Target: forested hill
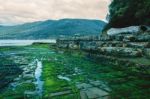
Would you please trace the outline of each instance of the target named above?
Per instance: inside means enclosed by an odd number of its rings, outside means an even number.
[[[55,38],[60,36],[61,35],[70,36],[74,36],[72,35],[79,33],[77,34],[86,35],[99,35],[103,28],[106,24],[105,22],[99,20],[95,20],[77,19],[64,19],[60,20],[50,20],[37,22],[22,24],[24,25],[10,26],[1,26],[0,29],[0,39],[42,39]]]

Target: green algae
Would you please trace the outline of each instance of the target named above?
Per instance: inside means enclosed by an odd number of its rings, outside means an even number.
[[[43,67],[42,77],[41,78],[44,82],[43,88],[44,88],[43,94],[43,98],[49,98],[51,93],[56,93],[62,91],[71,90],[71,94],[60,96],[53,97],[52,99],[73,99],[74,96],[75,98],[76,99],[80,99],[79,91],[75,86],[77,82],[81,82],[82,83],[87,82],[90,80],[98,80],[106,82],[111,89],[110,96],[113,99],[147,99],[150,97],[148,93],[150,93],[149,86],[150,85],[149,78],[146,76],[142,74],[136,74],[136,70],[133,69],[135,68],[126,68],[121,65],[117,66],[111,65],[107,65],[99,64],[102,62],[99,60],[93,61],[85,56],[85,53],[74,51],[64,51],[60,52],[59,50],[53,49],[47,44],[46,45],[42,44],[34,44],[36,45],[22,47],[14,48],[4,48],[4,49],[0,51],[4,53],[6,52],[13,51],[24,51],[29,53],[24,53],[20,55],[27,58],[29,62],[33,61],[35,58],[42,59]],[[8,99],[16,99],[20,98],[24,96],[24,91],[29,90],[35,91],[35,85],[32,83],[29,84],[22,84],[15,89],[15,91],[9,88],[2,93],[0,94],[0,98],[4,98],[5,97]],[[58,78],[58,75],[68,76],[72,80],[69,82]],[[75,72],[75,68],[79,68],[79,72],[75,75],[73,75]],[[5,60],[7,63],[7,58]]]

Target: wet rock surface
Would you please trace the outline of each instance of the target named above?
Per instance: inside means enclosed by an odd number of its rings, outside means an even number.
[[[0,98],[3,97],[15,99],[20,98],[27,98],[25,99],[34,98],[44,98],[42,99],[48,98],[53,99],[57,98],[68,99],[74,99],[72,98],[78,99],[82,99],[80,98],[85,96],[79,93],[82,92],[82,89],[80,90],[76,88],[77,83],[75,82],[80,82],[80,84],[88,83],[93,89],[88,89],[93,92],[92,93],[93,96],[99,94],[95,92],[95,90],[103,92],[106,90],[101,91],[103,90],[102,89],[98,87],[103,85],[96,85],[96,82],[85,82],[91,79],[95,79],[88,73],[94,71],[89,68],[92,68],[97,65],[95,63],[91,63],[87,60],[82,59],[78,54],[74,56],[75,55],[72,56],[73,53],[70,54],[69,52],[60,51],[56,52],[52,50],[42,48],[30,46],[31,47],[23,47],[19,48],[19,56],[17,52],[18,49],[12,49],[11,48],[10,53],[13,53],[11,58],[14,62],[18,64],[20,63],[19,68],[22,72],[11,79],[13,81],[8,83],[8,87],[6,87],[5,91],[0,93]],[[41,66],[42,64],[42,71],[41,76],[40,76],[38,67],[39,65]],[[90,96],[86,97],[90,99],[91,97],[87,90],[86,94]],[[9,51],[5,50],[7,51],[3,51],[5,55],[6,53],[9,55]],[[85,69],[88,65],[89,69]],[[18,72],[17,70],[13,73]],[[42,80],[43,84],[40,83]],[[97,83],[99,83],[98,80]],[[7,61],[8,63],[8,58]]]
[[[91,81],[88,83],[80,83],[76,84],[76,86],[80,92],[81,99],[109,99],[109,92],[105,90],[108,90],[109,89],[108,86],[101,81]]]
[[[141,26],[138,26],[134,28],[133,27],[129,27],[121,29],[115,29],[108,31],[109,33],[110,34],[112,33],[113,35],[108,35],[97,37],[75,37],[67,39],[58,39],[57,42],[57,46],[58,48],[62,48],[76,50],[81,50],[86,52],[90,54],[96,54],[102,57],[105,56],[107,57],[108,56],[110,60],[114,58],[116,59],[120,58],[125,60],[123,61],[128,61],[129,63],[136,62],[134,63],[140,65],[144,64],[144,62],[145,59],[145,65],[150,65],[150,62],[148,62],[149,56],[150,41],[149,35],[150,37],[150,30],[149,30],[148,26],[144,28],[148,28],[146,31],[141,30]],[[143,60],[143,62],[137,61],[135,61],[140,59]],[[128,28],[133,28],[129,30]],[[65,46],[62,45],[66,44],[65,45]],[[131,32],[126,32],[129,31]],[[71,44],[71,48],[70,46]],[[118,32],[115,32],[116,31]]]
[[[37,51],[36,53],[35,48],[31,49],[26,47],[2,47],[3,57],[0,57],[0,61],[1,60],[3,64],[4,65],[0,66],[1,69],[0,70],[2,70],[5,72],[0,72],[1,75],[3,75],[3,77],[8,79],[6,84],[5,82],[4,84],[4,80],[2,84],[6,86],[1,86],[0,93],[0,98],[3,97],[4,99],[4,97],[7,98],[12,97],[12,99],[16,99],[21,98],[25,96],[26,97],[35,96],[35,93],[37,97],[39,96],[38,92],[38,88],[36,91],[36,86],[39,86],[35,83],[37,82],[35,76],[35,71],[37,67],[36,56],[37,58],[41,58],[36,55]],[[6,97],[5,95],[5,92],[9,92],[8,94],[13,94],[9,96],[6,93]],[[13,95],[14,93],[16,95]]]
[[[108,64],[110,69],[111,65],[116,71],[112,73],[109,72],[112,70],[98,69],[97,68],[94,70],[99,72],[99,73],[103,72],[105,76],[100,76],[101,78],[106,77],[105,80],[107,79],[107,83],[108,81],[110,86],[112,84],[111,89],[103,84],[99,83],[99,81],[89,82],[80,83],[77,87],[80,91],[81,98],[84,99],[109,99],[110,97],[114,99],[120,99],[124,97],[124,98],[137,99],[139,98],[148,99],[149,95],[144,92],[149,92],[149,90],[144,88],[150,88],[148,82],[149,84],[150,72],[150,60],[149,62],[150,56],[150,40],[149,35],[150,37],[150,31],[149,29],[144,31],[143,30],[139,30],[137,26],[137,30],[135,27],[134,34],[132,30],[128,30],[128,28],[124,28],[123,30],[118,30],[118,33],[115,33],[115,31],[113,31],[112,35],[103,35],[99,37],[96,37],[91,39],[91,37],[87,38],[83,37],[77,38],[79,37],[73,37],[73,39],[69,38],[65,39],[61,39],[61,38],[57,40],[57,48],[66,50],[73,50],[82,51],[86,54],[86,58],[95,62],[97,62],[104,65],[106,65],[102,67],[106,69]],[[126,31],[123,34],[122,31]],[[63,46],[64,43],[67,46]],[[103,93],[99,94],[95,92]],[[72,45],[71,47],[68,45]],[[144,90],[141,92],[139,91]],[[117,78],[114,77],[116,76]],[[103,96],[104,93],[104,98]],[[144,94],[145,96],[142,95]]]
[[[150,68],[149,55],[149,42],[147,39],[141,40],[136,39],[141,35],[150,35],[145,33],[146,34],[134,35],[127,35],[112,37],[93,37],[81,39],[83,37],[70,39],[57,40],[57,44],[58,48],[62,48],[69,49],[66,51],[67,50],[56,51],[52,49],[49,49],[49,45],[43,48],[43,45],[26,47],[15,49],[10,49],[16,51],[4,51],[0,55],[3,59],[5,54],[8,58],[5,60],[14,60],[15,63],[20,64],[19,67],[22,71],[22,73],[15,76],[7,89],[3,94],[0,94],[0,98],[3,97],[15,97],[14,99],[23,98],[21,97],[31,98],[35,98],[36,95],[38,99],[41,98],[39,91],[37,80],[35,76],[35,71],[37,67],[36,59],[39,59],[43,63],[42,71],[42,75],[39,79],[44,82],[42,86],[43,90],[44,91],[40,91],[42,95],[42,98],[59,99],[92,99],[110,99],[110,97],[114,97],[114,99],[121,99],[122,97],[126,97],[130,99],[136,99],[134,96],[138,95],[142,99],[146,99],[142,97],[148,97],[148,95],[144,93],[149,87],[149,72]],[[84,53],[79,52],[77,55],[76,51],[74,54],[74,50],[80,50],[84,51]],[[11,57],[8,57],[10,53]]]

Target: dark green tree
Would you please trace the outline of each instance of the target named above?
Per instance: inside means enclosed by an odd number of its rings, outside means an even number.
[[[150,0],[112,0],[112,2],[109,7],[109,13],[110,11],[109,20],[109,24],[104,28],[107,29],[112,27],[121,28],[119,27],[124,27],[134,25],[150,25]]]

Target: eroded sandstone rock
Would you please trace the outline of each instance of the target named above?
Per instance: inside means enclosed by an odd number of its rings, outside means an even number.
[[[141,57],[143,53],[142,50],[138,49],[130,48],[116,47],[99,47],[98,50],[100,53],[108,55],[122,56],[126,57],[130,56],[131,57]]]

